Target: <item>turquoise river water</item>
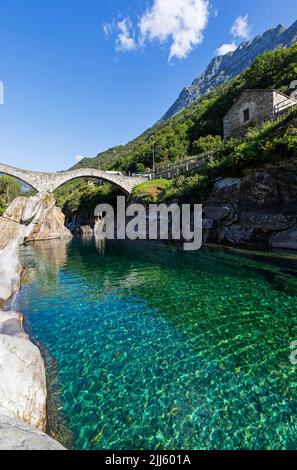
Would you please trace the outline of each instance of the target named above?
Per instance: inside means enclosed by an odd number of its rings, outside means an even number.
[[[63,406],[68,426],[72,431],[74,448],[127,450],[134,449],[297,449],[297,367],[290,363],[290,343],[297,340],[297,254],[256,254],[212,248],[190,253],[171,246],[120,242],[96,243],[92,240],[64,242],[58,241],[38,243],[22,248],[22,262],[30,271],[30,282],[23,286],[14,306],[26,315],[28,331],[45,346],[58,363]]]

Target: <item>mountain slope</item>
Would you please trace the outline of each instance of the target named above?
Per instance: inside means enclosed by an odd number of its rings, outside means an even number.
[[[82,160],[75,168],[84,167],[100,168],[104,170],[118,170],[124,173],[133,172],[143,172],[147,168],[152,168],[152,150],[154,145],[156,164],[162,165],[180,160],[201,153],[201,147],[212,145],[217,146],[222,132],[223,117],[243,91],[248,88],[262,88],[277,89],[285,93],[289,93],[290,82],[296,79],[297,69],[297,44],[289,48],[280,49],[260,55],[251,67],[236,77],[220,86],[195,102],[187,109],[179,113],[172,118],[158,124],[124,146],[116,147],[100,154],[96,157]]]
[[[183,89],[179,97],[161,119],[163,121],[171,117],[180,111],[189,107],[195,101],[210,91],[234,77],[250,67],[257,57],[262,54],[282,47],[287,48],[291,47],[297,40],[297,20],[290,28],[286,29],[281,25],[273,29],[268,30],[262,35],[258,36],[251,41],[242,43],[236,50],[225,55],[214,58],[204,72],[188,87]]]

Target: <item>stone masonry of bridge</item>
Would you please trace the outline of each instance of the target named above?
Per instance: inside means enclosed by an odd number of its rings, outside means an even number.
[[[126,194],[131,194],[134,187],[147,180],[143,177],[130,177],[122,175],[116,175],[96,169],[86,168],[56,173],[50,173],[38,172],[15,168],[5,164],[0,164],[0,173],[17,178],[18,179],[29,185],[40,193],[51,193],[67,182],[78,178],[85,177],[103,180],[117,186]]]

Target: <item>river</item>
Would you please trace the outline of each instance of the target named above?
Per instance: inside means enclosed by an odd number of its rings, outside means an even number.
[[[63,406],[68,425],[72,432],[75,449],[111,449],[115,450],[152,449],[297,449],[297,367],[290,363],[290,342],[297,340],[297,254],[246,253],[227,249],[205,248],[198,252],[184,252],[176,247],[150,243],[98,242],[90,240],[56,241],[35,243],[21,249],[22,264],[33,270],[30,282],[23,286],[14,306],[26,315],[26,327],[32,337],[43,343],[58,363]]]

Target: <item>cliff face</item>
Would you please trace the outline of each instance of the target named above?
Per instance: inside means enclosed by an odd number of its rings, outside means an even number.
[[[281,25],[273,29],[267,31],[262,35],[258,36],[251,41],[242,43],[236,50],[225,55],[214,58],[206,69],[199,77],[195,79],[191,86],[184,88],[176,101],[164,115],[161,120],[162,121],[171,117],[180,111],[189,107],[195,101],[208,92],[236,76],[251,66],[257,57],[262,54],[282,47],[287,48],[292,46],[297,40],[297,20],[290,28],[286,29]]]
[[[260,169],[247,171],[244,177],[238,178],[221,179],[215,185],[211,194],[204,205],[204,241],[218,243],[225,245],[258,248],[297,249],[297,210],[296,206],[297,192],[297,160],[282,162],[277,165],[267,165]]]

